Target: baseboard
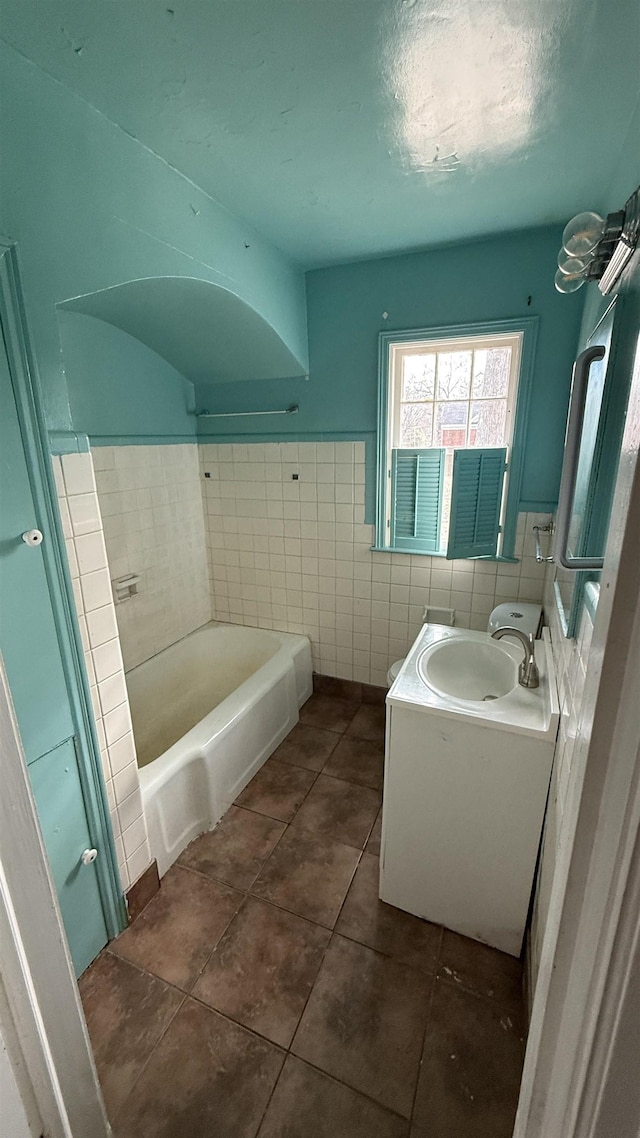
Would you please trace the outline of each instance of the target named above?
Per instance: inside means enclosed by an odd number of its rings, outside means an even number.
[[[129,924],[133,923],[160,889],[160,880],[156,860],[154,859],[144,872],[126,893],[126,900]]]
[[[313,689],[315,693],[343,699],[354,702],[372,704],[384,704],[388,688],[315,673],[313,673]]]

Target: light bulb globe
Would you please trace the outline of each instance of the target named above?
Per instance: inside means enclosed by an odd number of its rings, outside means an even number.
[[[563,233],[562,244],[568,255],[576,257],[583,257],[594,251],[604,232],[605,222],[601,216],[594,212],[587,211],[577,215],[569,221]]]
[[[576,275],[572,276],[564,273],[559,269],[555,273],[554,283],[557,290],[561,293],[566,294],[574,292],[584,284],[586,279],[584,275]]]

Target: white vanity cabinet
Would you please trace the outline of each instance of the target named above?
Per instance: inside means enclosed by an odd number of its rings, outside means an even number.
[[[387,698],[386,753],[381,855],[380,896],[386,902],[516,956],[520,954],[534,876],[559,720],[549,641],[537,641],[536,656],[540,670],[540,688],[531,691],[518,687],[508,694],[485,702],[451,697],[427,687],[420,674],[420,661],[439,639],[466,637],[468,641],[490,640],[485,634],[425,625]],[[518,661],[522,650],[514,644],[509,649]]]

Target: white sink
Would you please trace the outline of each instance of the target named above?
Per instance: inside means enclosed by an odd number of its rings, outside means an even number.
[[[387,696],[386,744],[380,899],[408,912],[519,957],[522,947],[551,772],[559,717],[550,639],[547,628],[534,646],[540,679],[538,688],[525,688],[518,683],[518,667],[524,653],[520,642],[492,640],[488,633],[447,626],[424,625]]]
[[[535,654],[540,676],[540,686],[531,690],[518,683],[518,668],[523,658],[522,644],[506,638],[496,642],[485,632],[434,625],[424,625],[406,658],[404,665],[387,696],[387,705],[410,706],[416,711],[458,719],[462,718],[506,731],[555,738],[559,713],[548,628],[544,630],[543,638],[535,642]]]
[[[459,638],[437,643],[425,649],[417,659],[417,671],[423,682],[438,694],[473,702],[497,700],[511,692],[518,683],[518,666],[511,654],[495,642],[490,640],[482,641]]]

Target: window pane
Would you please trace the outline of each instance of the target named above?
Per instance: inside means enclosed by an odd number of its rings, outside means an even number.
[[[459,352],[444,352],[438,353],[437,389],[437,397],[444,400],[468,398],[470,393],[471,366],[473,353],[469,351],[461,351]]]
[[[436,414],[433,445],[439,447],[463,447],[467,445],[467,424],[469,404],[465,402],[447,402],[436,404]]]
[[[432,446],[433,415],[433,404],[414,404],[409,403],[401,405],[400,448],[428,448]]]
[[[435,386],[435,362],[436,358],[434,353],[423,353],[415,355],[408,355],[403,357],[402,383],[402,401],[417,401],[433,399]]]
[[[474,447],[501,446],[505,444],[506,410],[506,400],[487,400],[471,403],[471,422],[468,445]]]
[[[511,348],[505,347],[474,351],[473,396],[479,398],[507,397],[508,389],[511,360]]]

